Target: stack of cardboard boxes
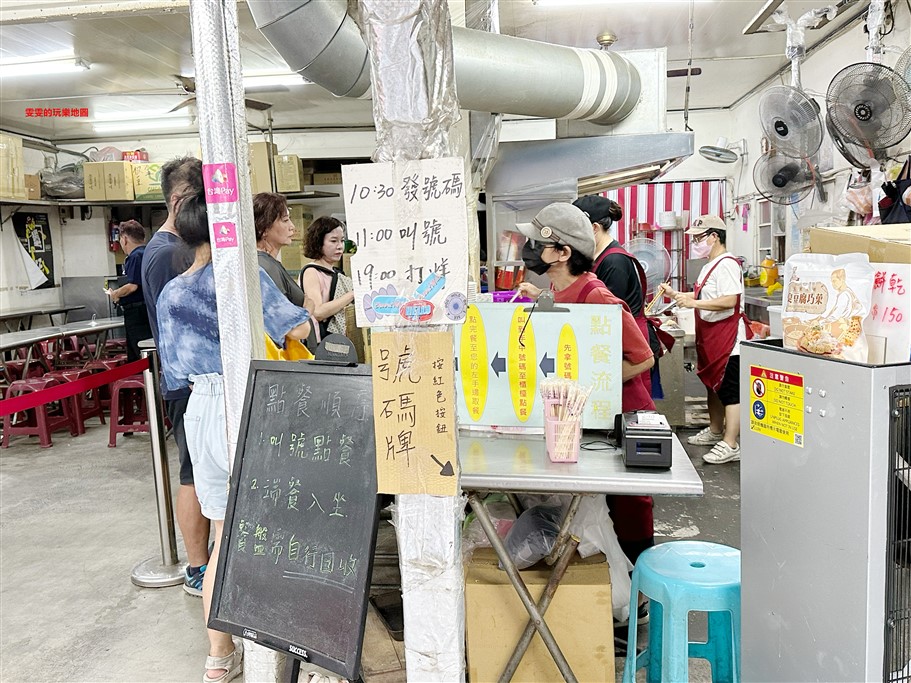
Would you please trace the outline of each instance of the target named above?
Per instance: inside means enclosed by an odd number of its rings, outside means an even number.
[[[305,190],[307,185],[312,185],[314,168],[311,161],[305,162],[296,155],[276,155],[274,159],[276,174],[276,183],[278,192],[283,193],[301,192]]]
[[[312,260],[303,256],[303,243],[306,231],[313,219],[313,208],[302,204],[290,204],[289,209],[290,216],[295,226],[295,232],[292,244],[283,247],[281,251],[281,261],[286,270],[293,272],[298,271]]]
[[[93,201],[131,201],[136,200],[149,201],[159,201],[163,199],[160,176],[161,172],[161,165],[156,163],[121,161],[107,161],[105,162],[88,162],[83,165],[85,199]]]
[[[26,189],[25,180],[22,138],[12,135],[0,134],[0,197],[11,199],[28,199],[28,194]]]
[[[277,149],[276,145],[266,142],[249,143],[249,162],[251,178],[251,190],[253,194],[264,192],[272,192],[271,178],[270,173],[270,158],[275,156]]]

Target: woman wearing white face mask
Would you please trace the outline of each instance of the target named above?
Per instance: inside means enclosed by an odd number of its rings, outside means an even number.
[[[659,294],[666,294],[674,299],[678,306],[697,309],[696,328],[697,373],[707,389],[710,420],[709,426],[687,440],[689,444],[714,446],[703,458],[707,463],[720,464],[740,459],[740,447],[738,443],[740,419],[739,392],[739,342],[751,336],[743,310],[743,283],[740,263],[726,249],[726,225],[718,216],[706,215],[696,219],[687,234],[691,235],[691,257],[710,259],[700,272],[692,294],[675,291],[668,285],[662,285]]]

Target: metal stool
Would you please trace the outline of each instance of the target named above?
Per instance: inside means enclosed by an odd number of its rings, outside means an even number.
[[[8,448],[11,435],[38,435],[40,447],[45,448],[52,447],[51,433],[63,429],[68,429],[73,437],[79,433],[69,399],[62,399],[60,403],[60,414],[49,413],[47,404],[37,406],[24,411],[25,419],[14,423],[14,415],[4,415],[3,420],[3,435],[0,447]],[[7,389],[5,398],[9,399],[24,394],[43,390],[59,384],[57,379],[43,377],[14,381]]]
[[[142,375],[136,375],[115,381],[111,389],[111,413],[109,447],[116,447],[116,435],[119,433],[150,432],[144,392],[145,385]],[[135,408],[138,400],[138,410]]]
[[[648,682],[672,681],[682,683],[688,682],[688,658],[693,657],[706,659],[711,663],[712,681],[739,682],[741,665],[740,648],[740,551],[720,544],[695,541],[679,541],[665,543],[648,549],[639,556],[633,572],[630,605],[637,605],[639,591],[650,599],[649,644],[642,653],[636,655],[637,617],[634,607],[630,613],[627,656],[623,676],[623,683],[634,683],[638,668],[646,668]],[[691,610],[708,612],[708,637],[705,643],[688,641],[688,614]]]

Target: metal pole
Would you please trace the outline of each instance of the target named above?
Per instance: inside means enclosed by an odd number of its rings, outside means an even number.
[[[157,352],[152,339],[140,342],[141,356],[149,362],[143,374],[152,452],[153,478],[155,486],[161,549],[161,557],[152,557],[136,565],[131,572],[131,580],[135,585],[143,587],[163,587],[181,584],[184,578],[184,563],[179,562],[178,556],[172,503],[168,457],[165,436],[161,394],[159,382],[160,375]]]
[[[471,493],[468,498],[471,507],[485,532],[517,593],[537,630],[554,660],[564,680],[568,683],[579,683],[548,626],[543,619],[520,574],[496,531],[483,502],[476,493]]]

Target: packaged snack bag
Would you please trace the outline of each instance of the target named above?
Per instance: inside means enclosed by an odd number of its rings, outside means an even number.
[[[800,253],[792,256],[786,261],[782,319],[783,346],[812,354],[866,363],[868,350],[862,323],[870,311],[875,270],[870,264],[868,255],[859,253],[836,255]]]

